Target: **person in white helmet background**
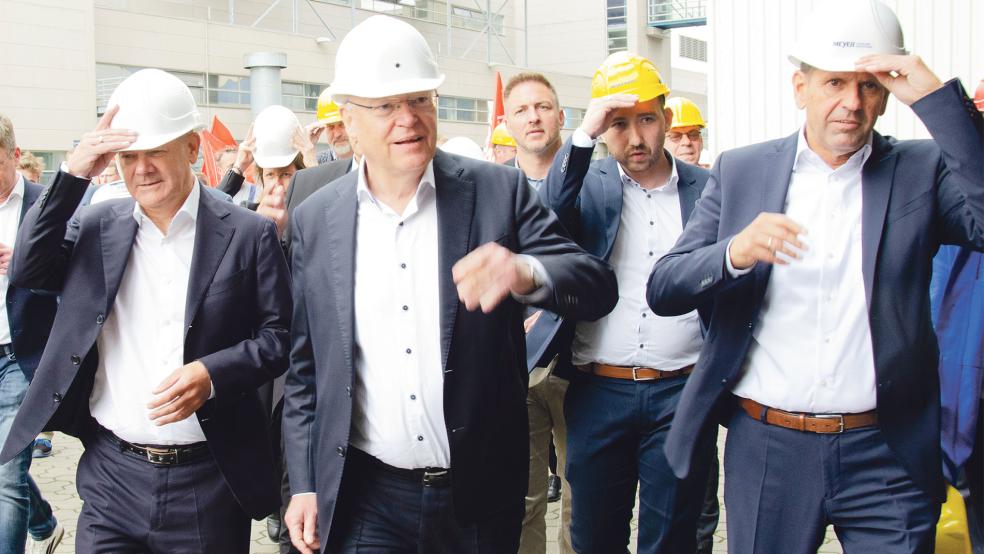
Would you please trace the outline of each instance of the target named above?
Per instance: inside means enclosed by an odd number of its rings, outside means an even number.
[[[284,434],[292,498],[285,518],[293,543],[301,552],[515,552],[518,547],[527,481],[528,435],[523,317],[525,304],[535,304],[565,316],[598,318],[614,306],[617,294],[611,269],[564,237],[559,221],[539,201],[520,170],[437,151],[436,90],[445,80],[424,37],[408,23],[378,14],[353,27],[338,47],[332,91],[348,131],[362,153],[360,168],[314,192],[291,216],[291,251],[295,307],[291,367],[285,383]]]
[[[660,315],[678,314],[712,300],[715,306],[700,359],[684,390],[665,448],[674,472],[683,476],[691,470],[692,445],[721,420],[729,425],[724,461],[728,544],[730,553],[816,553],[827,526],[832,524],[846,552],[931,553],[944,490],[941,468],[938,348],[930,317],[929,288],[932,258],[941,243],[984,249],[984,149],[981,117],[957,79],[942,83],[919,57],[906,53],[900,24],[892,10],[879,1],[819,3],[789,60],[798,67],[791,80],[797,105],[805,111],[805,125],[789,137],[721,153],[693,217],[673,250],[655,264],[648,286],[649,305]],[[922,119],[933,140],[894,141],[872,130],[893,96]]]
[[[274,192],[284,195],[292,177],[299,170],[317,165],[315,147],[294,113],[286,107],[272,104],[260,112],[248,130],[246,138],[239,144],[236,160],[216,188],[231,195],[234,204],[256,210],[264,195]],[[252,183],[246,182],[245,170],[253,166]]]
[[[285,371],[288,361],[290,305],[289,275],[273,222],[204,193],[190,166],[197,159],[202,118],[187,86],[171,74],[148,68],[131,75],[116,88],[97,127],[85,135],[56,178],[26,214],[9,272],[10,282],[26,288],[59,292],[61,299],[46,350],[0,455],[5,461],[24,448],[44,427],[78,436],[86,449],[78,465],[77,488],[83,502],[76,537],[76,552],[249,552],[250,518],[263,518],[280,504],[266,419],[254,390]],[[132,198],[108,200],[80,211],[78,227],[65,228],[88,184],[116,158]]]

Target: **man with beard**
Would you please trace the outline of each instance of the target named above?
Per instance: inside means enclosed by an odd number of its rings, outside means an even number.
[[[713,448],[713,438],[697,446],[699,470],[683,481],[674,477],[662,449],[678,399],[702,345],[701,325],[696,309],[673,317],[658,317],[646,306],[645,284],[653,262],[670,249],[681,234],[708,177],[708,171],[676,161],[664,148],[665,133],[672,117],[664,102],[669,90],[650,60],[622,51],[609,57],[592,77],[592,99],[582,123],[555,158],[541,194],[582,247],[609,262],[617,275],[619,299],[612,313],[596,321],[577,321],[571,352],[573,367],[565,405],[567,429],[567,477],[572,490],[572,539],[574,550],[582,554],[626,552],[637,485],[640,499],[638,553],[695,551],[696,523],[702,505],[708,460]],[[590,163],[595,141],[604,137],[612,156]]]

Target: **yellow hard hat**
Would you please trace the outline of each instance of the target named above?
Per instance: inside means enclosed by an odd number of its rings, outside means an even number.
[[[622,51],[611,54],[595,72],[592,81],[592,98],[598,98],[618,93],[638,95],[638,101],[643,102],[668,94],[670,90],[663,82],[658,71],[650,60],[629,52]]]
[[[686,98],[677,96],[669,99],[666,103],[666,107],[672,111],[672,120],[671,129],[694,126],[704,127],[706,126],[698,106],[692,101]]]
[[[329,88],[325,88],[318,97],[316,117],[322,123],[329,124],[338,123],[342,121],[340,114],[338,105],[331,100],[331,92]]]
[[[516,143],[514,139],[506,128],[504,123],[499,123],[494,129],[492,135],[492,145],[498,145],[515,147]]]

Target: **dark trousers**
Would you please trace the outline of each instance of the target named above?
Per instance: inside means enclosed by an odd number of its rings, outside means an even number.
[[[350,446],[325,553],[364,554],[513,554],[517,551],[524,509],[524,497],[517,498],[515,506],[481,517],[477,523],[462,525],[455,520],[450,481],[434,486],[425,486],[419,481],[411,480],[382,468],[366,454]]]
[[[698,520],[697,539],[697,554],[712,554],[714,535],[718,525],[720,513],[720,504],[718,496],[720,467],[716,445],[710,460],[708,472],[708,480],[703,508]]]
[[[838,434],[820,434],[796,431],[758,422],[738,408],[732,418],[728,430],[724,460],[725,470],[725,498],[729,552],[735,554],[771,553],[798,554],[815,553],[821,544],[827,524],[832,524],[846,554],[861,553],[932,553],[940,505],[916,485],[891,451],[877,427],[857,429]]]
[[[250,519],[243,511],[226,484],[211,456],[176,465],[154,465],[135,454],[124,452],[105,435],[105,431],[96,431],[86,438],[84,451],[77,469],[77,488],[83,504],[79,517],[76,538],[76,551],[81,554],[94,553],[213,553],[234,554],[249,552]]]
[[[565,416],[568,428],[567,473],[572,495],[572,518],[571,533],[574,550],[580,554],[611,554],[627,551],[630,535],[630,521],[639,485],[638,553],[692,553],[696,550],[697,521],[705,496],[708,464],[713,447],[713,432],[700,440],[695,456],[695,467],[686,480],[676,479],[664,455],[665,441],[686,377],[677,377],[655,381],[639,382],[601,377],[577,372],[572,377],[565,404]]]

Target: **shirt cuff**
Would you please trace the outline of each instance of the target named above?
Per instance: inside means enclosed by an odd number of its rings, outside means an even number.
[[[293,494],[292,493],[291,498],[301,496],[305,496],[314,495],[317,493],[313,492],[302,492],[300,493]]]
[[[79,179],[87,180],[91,180],[91,178],[70,173],[68,170],[67,162],[63,161],[60,166],[60,171],[66,174]]]
[[[725,263],[728,273],[733,277],[740,277],[750,272],[755,266],[755,264],[745,269],[736,269],[733,265],[730,259],[730,248],[735,238],[732,238],[728,243],[725,253]]]
[[[214,399],[215,395],[215,391],[214,384],[210,379],[210,394],[208,398],[209,400]]]
[[[581,148],[593,148],[598,140],[592,139],[584,130],[579,127],[572,133],[572,145]]]
[[[535,280],[540,286],[529,294],[523,295],[512,293],[512,297],[518,302],[525,304],[531,304],[542,303],[548,298],[553,289],[553,285],[549,275],[541,262],[533,256],[518,254],[519,259],[529,265],[532,270]]]

